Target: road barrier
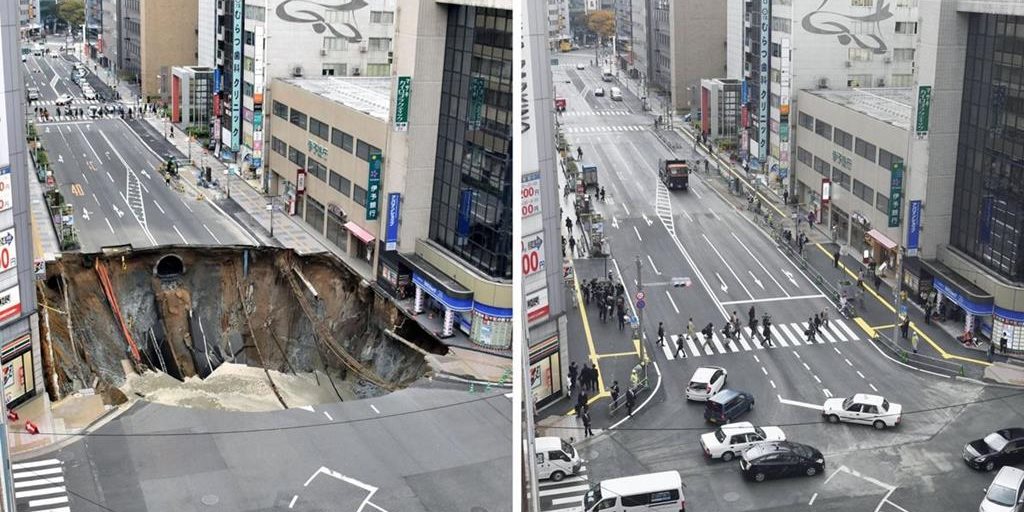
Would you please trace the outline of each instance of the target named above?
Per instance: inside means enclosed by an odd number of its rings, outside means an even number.
[[[871,341],[892,354],[905,364],[952,377],[966,377],[965,365],[957,363],[909,351],[895,343],[889,336],[875,329]]]

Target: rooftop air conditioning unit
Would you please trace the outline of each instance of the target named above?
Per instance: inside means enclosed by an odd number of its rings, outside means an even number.
[[[320,51],[320,55],[322,56],[326,56],[328,54],[326,49],[321,49]]]
[[[884,78],[879,78],[878,80],[877,78],[876,85],[878,87],[885,87],[886,83]]]
[[[292,77],[302,77],[303,75],[303,68],[300,66],[294,66],[292,70]]]
[[[823,77],[822,77],[818,79],[817,83],[817,87],[820,88],[828,88],[828,79]]]
[[[359,48],[360,53],[365,53],[369,50],[368,49],[367,45],[360,45]]]

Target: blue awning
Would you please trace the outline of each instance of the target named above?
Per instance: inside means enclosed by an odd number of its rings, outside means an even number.
[[[985,304],[973,301],[957,291],[947,283],[938,277],[933,278],[933,284],[936,290],[940,292],[950,300],[966,311],[975,315],[986,316],[992,315],[994,306],[992,303]]]

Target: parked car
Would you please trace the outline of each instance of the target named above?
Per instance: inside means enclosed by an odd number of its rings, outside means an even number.
[[[802,475],[813,476],[823,473],[825,469],[825,463],[822,453],[818,450],[808,445],[786,441],[757,444],[743,453],[740,464],[741,471],[746,478],[759,482],[772,478],[777,478]]]
[[[605,94],[604,88],[600,87],[599,87],[594,90],[594,96],[599,97],[603,97]]]
[[[576,67],[577,70],[584,70],[586,67],[586,65],[582,63],[577,63],[575,67]]]
[[[979,507],[979,512],[1020,512],[1024,507],[1024,470],[1009,466],[1002,468],[993,480],[989,487],[984,490],[986,494]]]
[[[826,400],[824,404],[822,414],[830,423],[836,423],[840,421],[872,425],[879,430],[889,427],[893,427],[899,424],[901,420],[902,406],[898,404],[890,403],[881,396],[866,394],[856,394],[847,398],[834,398]]]
[[[720,459],[727,462],[747,449],[760,443],[767,442],[785,441],[785,435],[779,427],[768,426],[764,427],[758,427],[749,422],[740,422],[732,424],[724,425],[713,432],[702,434],[700,442],[706,457],[713,459]]]
[[[1024,428],[1008,428],[991,433],[983,438],[972,441],[966,444],[963,449],[963,458],[966,464],[975,469],[990,471],[1001,466],[1021,463],[1024,459]]]
[[[727,370],[721,367],[715,366],[704,366],[698,368],[694,373],[685,391],[685,396],[688,400],[701,401],[705,401],[723,388],[726,382],[727,376]]]
[[[723,389],[705,402],[705,407],[704,418],[709,422],[722,424],[730,422],[753,409],[754,405],[754,398],[752,394],[743,391],[728,389]]]

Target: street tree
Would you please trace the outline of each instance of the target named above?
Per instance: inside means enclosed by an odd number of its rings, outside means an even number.
[[[598,10],[589,13],[587,23],[588,28],[600,37],[602,42],[607,38],[615,34],[615,14],[610,10]]]
[[[65,22],[71,27],[79,27],[85,22],[85,5],[83,0],[65,0],[58,5],[57,10],[57,14],[58,18]]]

